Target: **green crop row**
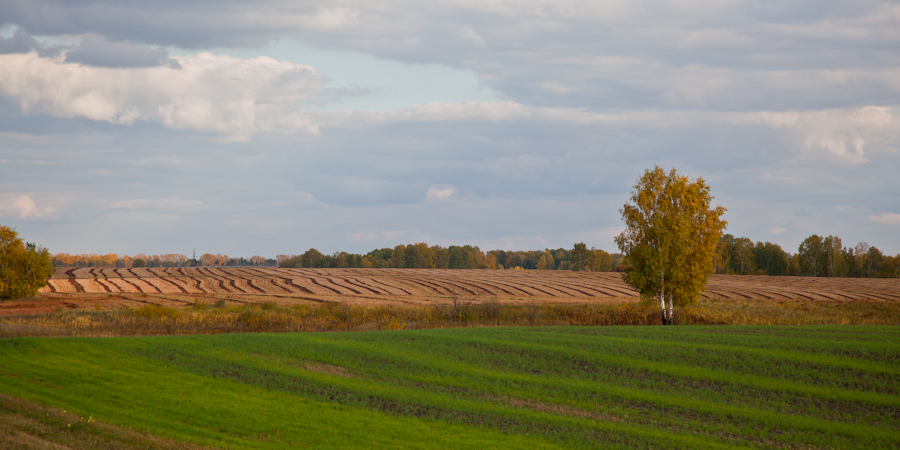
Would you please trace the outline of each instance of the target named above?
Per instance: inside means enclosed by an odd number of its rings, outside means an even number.
[[[310,334],[234,334],[124,338],[23,338],[0,340],[0,392],[62,408],[104,422],[199,445],[236,448],[355,447],[440,448],[504,447],[633,448],[888,448],[900,446],[900,368],[895,357],[900,353],[900,328],[868,326],[799,327],[598,327],[478,328]]]

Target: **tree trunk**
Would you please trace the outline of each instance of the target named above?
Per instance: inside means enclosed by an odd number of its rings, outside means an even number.
[[[667,325],[666,311],[665,304],[665,296],[664,283],[662,283],[662,287],[660,290],[660,299],[661,311],[662,321],[663,325]],[[661,270],[661,280],[665,276]]]
[[[673,295],[670,291],[669,296],[669,301],[668,320],[669,324],[674,324],[673,305]]]
[[[665,303],[664,294],[661,293],[660,295],[661,315],[662,319],[662,323],[663,325],[667,325],[667,319]]]

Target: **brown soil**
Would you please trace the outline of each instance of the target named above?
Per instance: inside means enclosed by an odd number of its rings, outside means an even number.
[[[199,302],[211,303],[221,299],[237,303],[256,303],[271,302],[283,306],[330,301],[349,304],[370,305],[406,305],[439,303],[453,297],[490,298],[501,303],[550,303],[557,304],[626,303],[638,300],[637,294],[625,285],[618,273],[593,273],[562,271],[389,269],[319,269],[227,268],[161,268],[145,269],[83,268],[58,268],[37,297],[0,304],[0,315],[40,314],[63,309],[88,310],[106,310],[140,306],[150,303],[166,306],[183,306]],[[867,300],[883,302],[900,302],[900,279],[823,278],[711,275],[703,297],[710,300],[817,301],[844,301]]]

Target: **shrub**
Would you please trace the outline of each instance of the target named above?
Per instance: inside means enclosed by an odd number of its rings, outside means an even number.
[[[52,275],[53,269],[52,263],[47,249],[23,242],[14,229],[4,226],[0,226],[0,299],[10,299],[36,295],[39,289],[45,285],[48,278]]]

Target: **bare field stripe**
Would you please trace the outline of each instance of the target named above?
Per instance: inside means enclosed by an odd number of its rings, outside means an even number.
[[[439,295],[449,295],[453,293],[453,291],[458,289],[466,292],[466,295],[477,295],[476,291],[470,290],[464,286],[459,286],[451,281],[440,277],[432,277],[428,278],[415,273],[411,273],[402,278],[398,276],[398,278],[409,283],[430,289]],[[400,270],[411,270],[409,269],[397,269]],[[442,289],[447,292],[441,292]],[[419,275],[418,278],[414,275]]]
[[[143,293],[143,290],[136,284],[129,280],[124,277],[119,278],[121,281],[130,285],[134,287],[138,293]]]
[[[519,291],[529,296],[533,296],[533,294],[525,290],[518,286],[504,283],[503,280],[498,279],[489,277],[477,278],[470,278],[470,280],[476,281],[479,283],[490,286],[501,291],[506,295],[515,296],[516,294],[503,287]],[[483,278],[489,278],[490,282],[487,281]]]
[[[327,277],[324,277],[324,280],[333,285],[341,288],[346,289],[353,293],[355,295],[362,295],[363,292],[353,288],[358,287],[350,283],[343,284],[336,281],[330,276]]]
[[[514,285],[503,283],[502,280],[497,280],[491,279],[489,283],[483,280],[481,282],[492,286],[496,286],[508,295],[515,295],[499,287],[499,286],[503,286],[524,292],[526,291],[519,286],[537,291],[551,297],[559,297],[560,291],[556,290],[557,294],[547,291],[554,288],[548,286],[540,280],[534,280],[530,282],[522,282],[518,285]]]
[[[338,290],[318,282],[316,278],[314,278],[310,277],[309,280],[315,285],[328,290],[335,294],[341,295],[345,294],[344,293]]]
[[[423,354],[404,351],[378,343],[342,340],[338,341],[327,341],[316,336],[311,336],[311,340],[323,345],[334,347],[338,351],[349,346],[370,351],[376,348],[380,356],[389,355],[410,365],[422,366],[450,373],[461,373],[505,382],[512,381],[558,388],[562,391],[572,391],[597,392],[625,399],[631,399],[664,405],[670,407],[683,408],[712,414],[717,416],[731,415],[762,423],[828,432],[835,432],[848,436],[863,439],[875,437],[900,443],[900,431],[858,424],[850,424],[823,419],[781,413],[690,398],[660,394],[636,388],[624,387],[601,382],[564,379],[556,377],[501,371],[471,367],[449,361],[445,358],[429,357]],[[505,341],[481,340],[500,343]],[[454,340],[463,340],[457,335]]]
[[[243,269],[238,268],[232,271],[229,271],[231,276],[246,281],[246,285],[250,288],[256,291],[261,294],[267,294],[264,290],[256,286],[252,282],[252,278],[247,278],[246,275],[248,275]],[[249,275],[252,276],[252,271]]]
[[[442,276],[439,272],[433,273],[429,273],[414,269],[395,269],[397,272],[397,279],[402,280],[411,284],[420,286],[430,289],[439,295],[450,295],[455,291],[464,290],[467,295],[477,296],[477,291],[471,290],[464,285],[458,285],[452,277]],[[447,292],[441,292],[442,289]]]
[[[105,278],[94,278],[94,281],[98,284],[108,293],[114,292],[112,290],[107,283],[112,284],[117,290],[118,288],[118,292],[122,292],[121,288],[120,288]]]
[[[355,278],[356,281],[367,286],[383,290],[388,294],[385,295],[401,295],[390,291],[393,290],[400,291],[407,295],[412,295],[407,290],[400,287],[395,286],[389,283],[384,279],[375,280],[370,277],[364,276],[366,277],[361,277]],[[363,280],[368,280],[368,284],[366,281]]]
[[[501,291],[507,295],[513,296],[517,295],[512,291],[519,291],[528,294],[528,293],[518,286],[512,285],[506,282],[498,277],[484,277],[482,278],[477,278],[478,282],[488,285],[497,289]]]
[[[451,292],[451,288],[442,285],[438,283],[423,280],[412,277],[398,276],[394,278],[397,282],[409,284],[407,285],[414,286],[418,288],[418,289],[429,290],[423,293],[442,295],[447,295]],[[406,269],[397,269],[401,271]]]
[[[284,283],[285,280],[273,273],[257,268],[248,268],[244,270],[257,276],[252,280],[256,280],[258,284],[262,285],[265,284],[282,291],[285,294],[290,294],[295,293],[289,287],[285,287],[289,284]],[[272,294],[272,292],[268,292],[267,294]],[[279,283],[280,280],[283,283]]]
[[[869,392],[853,391],[839,388],[811,386],[781,379],[776,380],[759,376],[720,371],[711,371],[705,368],[676,364],[642,360],[624,356],[594,353],[562,346],[468,337],[461,337],[457,340],[487,343],[495,343],[513,347],[536,349],[550,351],[569,356],[586,357],[592,359],[604,360],[613,364],[639,370],[644,370],[673,376],[747,386],[770,391],[782,391],[821,398],[866,403],[882,406],[896,407],[900,406],[900,397]]]
[[[346,278],[342,278],[343,281],[354,286],[359,287],[365,289],[369,291],[373,294],[380,295],[385,295],[391,293],[382,288],[371,286],[357,278],[344,277]]]
[[[455,286],[457,285],[461,288],[468,290],[461,285],[469,286],[472,290],[470,295],[479,296],[478,289],[489,295],[496,295],[496,293],[483,286],[478,284],[478,282],[469,278],[456,278],[451,280],[449,277],[444,279],[444,281]],[[535,294],[521,290],[529,296],[535,296]],[[502,289],[497,288],[487,283],[481,283],[490,286],[502,291]]]
[[[183,287],[179,284],[175,283],[175,282],[170,280],[165,277],[157,277],[159,278],[155,278],[161,282],[167,283],[172,286],[173,286],[178,289],[184,294],[188,294],[188,291]],[[161,292],[163,291],[157,287],[160,291]]]

